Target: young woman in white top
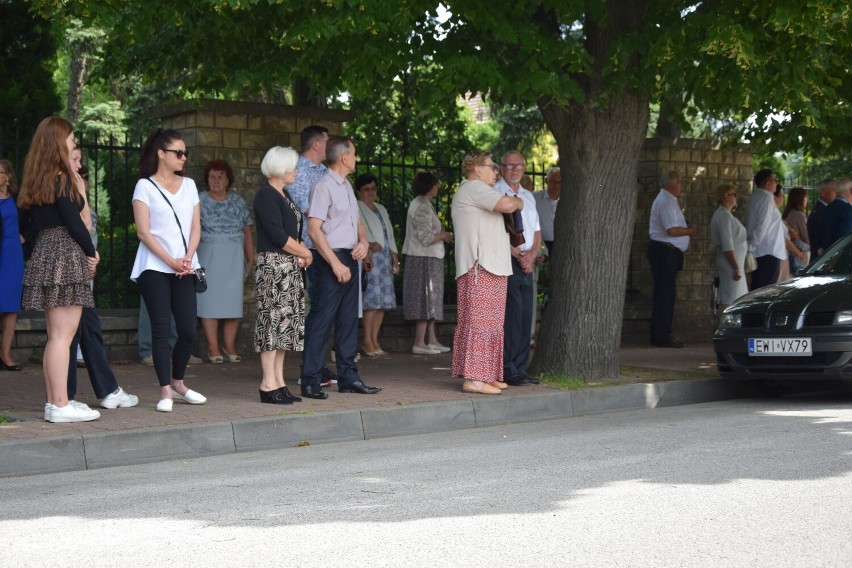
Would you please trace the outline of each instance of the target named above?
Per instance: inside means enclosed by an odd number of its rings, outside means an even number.
[[[174,398],[190,404],[204,404],[207,398],[185,386],[183,378],[196,336],[196,298],[194,270],[200,266],[195,253],[200,239],[200,212],[198,192],[194,180],[181,176],[188,154],[181,134],[177,131],[159,129],[150,134],[143,147],[140,162],[140,178],[133,194],[133,208],[138,237],[140,242],[130,279],[138,282],[150,316],[152,331],[152,356],[160,387],[160,399],[156,409],[163,412],[171,412]],[[178,336],[173,352],[169,345],[170,317],[174,315]]]

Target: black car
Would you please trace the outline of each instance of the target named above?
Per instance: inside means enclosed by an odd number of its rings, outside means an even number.
[[[852,379],[852,233],[833,244],[824,254],[796,277],[788,281],[759,289],[740,298],[723,312],[713,341],[720,375],[737,379],[785,380]]]

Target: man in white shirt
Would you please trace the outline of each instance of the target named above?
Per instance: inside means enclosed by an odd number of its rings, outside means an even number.
[[[548,250],[548,256],[552,256],[552,251],[554,236],[554,225],[556,212],[560,199],[562,186],[561,171],[559,167],[553,167],[548,170],[545,178],[547,187],[544,191],[536,192],[533,194],[535,198],[537,212],[539,216],[541,231],[541,237]]]
[[[776,177],[771,169],[759,170],[753,179],[756,187],[748,204],[746,215],[746,226],[748,237],[748,250],[752,252],[757,262],[757,269],[752,272],[751,289],[754,290],[777,282],[781,261],[787,258],[787,252],[785,238],[785,227],[781,214],[774,201],[774,193],[777,187]]]
[[[518,151],[508,151],[503,156],[501,166],[502,178],[493,188],[499,193],[524,200],[524,207],[521,211],[525,241],[521,246],[511,248],[513,274],[508,277],[504,330],[504,345],[503,358],[504,380],[508,385],[518,386],[530,384],[538,384],[538,380],[528,376],[524,370],[529,358],[532,320],[533,285],[532,276],[535,261],[541,242],[541,233],[534,195],[521,186],[520,182],[525,170],[525,157]]]
[[[650,215],[649,232],[650,239],[647,254],[651,267],[653,282],[653,298],[650,331],[650,345],[661,347],[682,348],[684,343],[672,336],[672,331],[676,293],[676,283],[677,273],[683,268],[683,253],[687,250],[691,237],[695,235],[696,226],[687,224],[678,200],[682,192],[682,184],[680,176],[677,172],[667,172],[660,179],[661,190],[653,202]]]

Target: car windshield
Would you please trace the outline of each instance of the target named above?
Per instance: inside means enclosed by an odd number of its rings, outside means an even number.
[[[837,241],[804,272],[808,275],[852,275],[852,233]]]

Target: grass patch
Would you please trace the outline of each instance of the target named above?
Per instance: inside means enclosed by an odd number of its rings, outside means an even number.
[[[566,390],[574,390],[619,385],[669,381],[700,378],[718,378],[718,374],[710,371],[704,372],[700,370],[680,371],[675,371],[623,365],[619,369],[619,376],[611,379],[588,381],[581,378],[548,372],[540,375],[541,382],[545,385]]]
[[[540,376],[541,383],[546,385],[567,390],[575,390],[589,387],[591,385],[581,378],[548,372],[541,375]]]
[[[13,422],[13,420],[7,416],[1,413],[0,414],[0,424]]]

